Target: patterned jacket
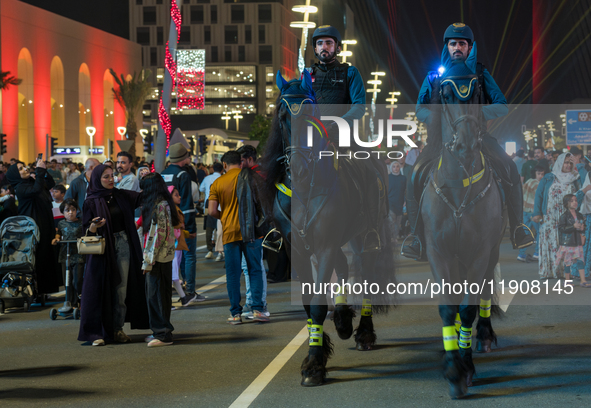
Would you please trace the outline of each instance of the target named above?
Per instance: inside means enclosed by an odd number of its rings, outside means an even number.
[[[175,251],[175,237],[171,219],[171,211],[167,202],[163,200],[156,204],[155,215],[156,213],[156,222],[153,218],[144,246],[142,270],[151,271],[153,266],[156,262],[165,263],[173,260]]]

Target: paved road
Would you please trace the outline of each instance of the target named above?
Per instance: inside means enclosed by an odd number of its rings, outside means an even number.
[[[465,406],[470,401],[450,401],[440,370],[442,350],[441,323],[435,306],[403,306],[375,319],[378,341],[377,349],[367,352],[355,351],[353,340],[339,341],[330,322],[325,327],[335,343],[335,356],[329,362],[329,382],[324,386],[310,389],[299,386],[299,365],[307,353],[305,315],[300,307],[291,304],[288,283],[269,285],[268,301],[273,321],[268,324],[247,323],[236,327],[224,323],[229,314],[225,285],[218,279],[224,275],[223,264],[204,260],[205,250],[199,250],[198,286],[202,287],[216,281],[205,294],[210,298],[201,304],[173,311],[172,320],[175,327],[175,345],[149,350],[143,341],[148,332],[127,331],[135,342],[130,344],[99,347],[84,346],[77,340],[78,320],[49,320],[50,306],[33,308],[31,312],[12,311],[0,316],[0,404],[4,407],[50,406],[102,407],[107,406],[140,407],[166,406],[171,407],[408,407]],[[494,322],[500,341],[492,353],[475,356],[477,375],[468,400],[489,407],[588,407],[591,400],[591,308],[587,306],[526,306],[510,305],[505,318]],[[521,279],[536,276],[538,265],[517,263],[516,254],[506,242],[502,248],[503,275]],[[400,275],[427,273],[427,265],[399,260]],[[583,293],[586,289],[576,287],[575,292]]]

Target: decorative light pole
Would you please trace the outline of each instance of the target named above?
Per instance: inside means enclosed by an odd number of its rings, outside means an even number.
[[[124,140],[124,136],[126,132],[126,127],[121,126],[116,128],[121,137],[121,140]]]
[[[238,133],[239,129],[239,120],[243,118],[240,111],[235,111],[231,112],[235,115],[233,117],[236,121],[236,130]]]
[[[370,141],[374,141],[374,121],[376,110],[376,106],[377,93],[381,91],[377,86],[382,84],[382,81],[378,79],[378,77],[385,76],[385,72],[377,71],[370,74],[374,76],[374,80],[368,80],[367,83],[374,86],[366,91],[374,94],[372,96],[371,107],[372,112],[370,116],[370,135],[368,139]]]
[[[385,107],[390,109],[390,113],[389,118],[392,119],[393,117],[393,110],[399,106],[395,103],[399,100],[395,97],[400,95],[401,93],[398,91],[393,91],[388,93],[391,95],[390,97],[385,100],[391,103]]]
[[[343,48],[341,52],[337,56],[341,57],[343,63],[347,63],[347,57],[351,57],[352,56],[352,52],[348,50],[347,51],[347,46],[350,45],[354,45],[358,42],[355,40],[342,40]]]
[[[169,39],[167,42],[165,52],[165,72],[163,88],[160,99],[158,111],[159,126],[158,127],[158,135],[156,140],[155,157],[155,171],[159,172],[163,170],[165,165],[166,154],[168,149],[172,127],[170,117],[171,94],[175,83],[176,71],[176,47],[180,37],[182,18],[179,8],[182,0],[172,0],[170,13],[171,15],[171,21],[169,33]]]
[[[295,21],[290,23],[290,27],[295,28],[302,28],[302,32],[301,41],[298,58],[298,69],[301,75],[305,68],[305,61],[304,57],[307,43],[308,35],[308,29],[317,27],[314,22],[309,22],[309,14],[318,12],[318,8],[310,5],[310,0],[306,0],[306,5],[298,5],[293,7],[291,11],[296,12],[303,13],[304,15],[303,21]]]
[[[93,136],[94,136],[96,132],[96,128],[93,126],[88,126],[87,128],[86,126],[86,131],[90,138],[90,150],[89,154],[91,155],[95,154],[93,152]]]
[[[232,112],[224,112],[224,115],[220,118],[223,120],[225,120],[225,129],[228,130],[229,126],[229,121],[231,118],[232,117],[228,115]]]

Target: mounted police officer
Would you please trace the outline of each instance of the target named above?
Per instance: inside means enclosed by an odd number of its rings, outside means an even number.
[[[337,29],[329,25],[318,26],[312,37],[315,55],[319,61],[308,68],[312,78],[313,88],[316,94],[317,103],[322,105],[321,110],[322,116],[337,116],[343,118],[352,129],[354,119],[360,120],[365,114],[366,93],[363,80],[357,68],[348,64],[339,62],[336,57],[341,50],[342,44],[341,35]],[[365,236],[364,250],[376,250],[380,248],[380,240],[377,233],[378,217],[380,209],[380,200],[378,195],[365,194],[363,206],[369,217],[371,233]],[[329,137],[336,145],[338,140],[338,126],[335,122],[325,123]],[[368,170],[368,178],[364,184],[369,190],[376,187],[377,179],[375,175],[375,169]],[[371,160],[361,160],[366,163]],[[371,167],[369,162],[366,166]]]
[[[444,44],[441,60],[443,70],[449,70],[455,62],[463,61],[468,69],[478,76],[478,80],[483,92],[484,98],[482,110],[484,121],[507,115],[508,110],[505,97],[490,74],[482,64],[476,62],[476,47],[472,30],[463,23],[456,23],[449,26],[445,32],[443,40]],[[515,164],[498,143],[488,132],[484,131],[482,140],[484,152],[491,161],[493,167],[502,179],[508,211],[512,245],[514,249],[526,247],[533,244],[534,240],[530,230],[523,223],[523,198],[519,171]],[[413,182],[408,184],[407,191],[407,209],[412,230],[411,234],[405,241],[401,249],[401,254],[411,259],[420,259],[423,254],[421,241],[419,234],[423,232],[420,222],[418,201],[414,196]],[[416,114],[418,119],[429,126],[432,118],[430,109],[425,105],[430,103],[431,97],[432,81],[438,74],[432,72],[425,78],[418,97]],[[415,171],[419,171],[439,156],[441,152],[430,149],[428,144],[415,164]]]

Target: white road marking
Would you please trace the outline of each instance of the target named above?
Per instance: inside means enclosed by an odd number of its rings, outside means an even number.
[[[226,283],[226,277],[227,276],[223,275],[218,278],[207,284],[206,285],[196,289],[196,292],[200,293],[211,290],[217,287]]]
[[[302,345],[308,337],[307,326],[304,326],[302,329],[291,341],[259,375],[249,386],[232,404],[229,408],[247,408],[263,390],[293,355]]]

